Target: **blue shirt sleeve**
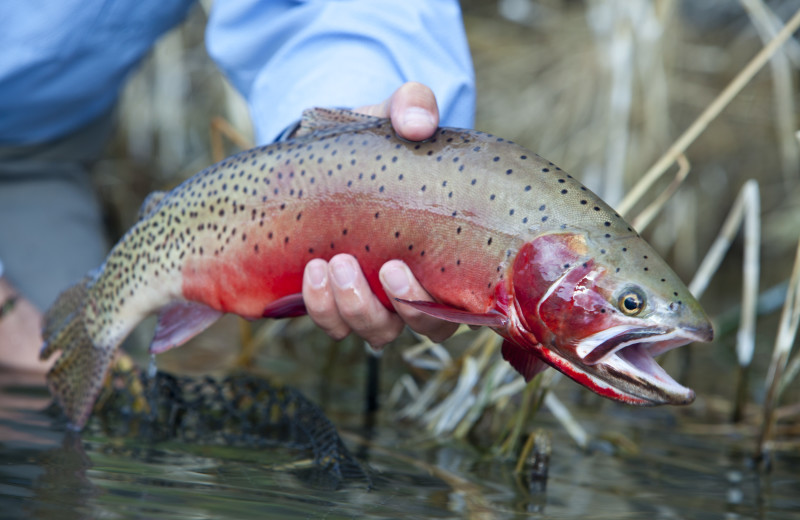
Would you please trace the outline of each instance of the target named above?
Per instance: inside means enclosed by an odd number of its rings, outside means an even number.
[[[405,81],[418,81],[431,87],[438,100],[442,125],[465,127],[473,126],[475,100],[474,75],[458,2],[454,0],[280,0],[223,0],[213,4],[206,36],[209,53],[248,102],[259,143],[269,142],[300,117],[303,109],[315,106],[353,107],[383,101]]]
[[[26,144],[43,142],[61,137],[88,123],[110,109],[118,99],[119,93],[130,72],[141,60],[160,36],[183,19],[195,0],[71,0],[19,1],[0,0],[0,144]]]

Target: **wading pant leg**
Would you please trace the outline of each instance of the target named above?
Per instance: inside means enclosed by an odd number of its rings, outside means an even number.
[[[108,248],[101,210],[89,177],[89,168],[101,155],[111,130],[113,119],[109,113],[69,136],[50,143],[19,146],[0,146],[0,256],[5,268],[4,276],[26,297],[42,310],[46,310],[60,292],[102,263]]]

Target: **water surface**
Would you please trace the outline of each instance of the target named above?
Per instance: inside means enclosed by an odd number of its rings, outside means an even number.
[[[589,452],[578,449],[546,412],[539,415],[538,424],[551,433],[553,449],[546,491],[531,492],[525,477],[514,476],[513,463],[487,459],[469,445],[451,441],[440,443],[416,426],[400,423],[384,413],[370,432],[358,427],[361,418],[336,416],[350,428],[340,428],[351,451],[372,469],[372,487],[359,480],[337,485],[302,465],[303,454],[283,446],[254,449],[195,445],[170,441],[153,444],[134,438],[110,438],[89,434],[75,435],[64,431],[63,426],[41,411],[48,402],[47,392],[37,380],[3,372],[0,393],[0,517],[5,518],[151,518],[155,519],[248,518],[569,518],[604,519],[636,518],[693,519],[797,518],[800,514],[800,456],[776,455],[771,474],[757,473],[750,460],[751,438],[740,433],[698,433],[698,424],[668,408],[640,409],[607,404],[593,418],[591,410],[578,408],[579,420],[634,441],[639,452],[626,453],[601,440]]]

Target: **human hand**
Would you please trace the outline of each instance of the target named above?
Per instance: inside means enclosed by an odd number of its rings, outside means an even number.
[[[0,318],[0,366],[8,368],[30,372],[45,372],[53,362],[40,361],[38,355],[42,342],[41,334],[42,314],[31,302],[19,294],[6,278],[0,277],[0,305],[3,309]]]
[[[320,259],[311,260],[306,266],[303,281],[303,298],[309,315],[314,322],[333,338],[342,339],[353,331],[376,349],[397,338],[406,323],[414,331],[429,337],[434,341],[441,341],[453,334],[459,325],[431,317],[394,299],[433,301],[431,297],[417,281],[406,264],[398,260],[390,260],[381,267],[379,275],[383,288],[393,304],[396,314],[387,310],[373,293],[355,258],[351,255],[339,254],[327,261]],[[356,108],[357,112],[380,117],[390,117],[394,128],[401,137],[414,141],[424,140],[432,136],[438,126],[439,116],[435,96],[429,88],[419,83],[410,82],[403,85],[388,99],[382,103]]]

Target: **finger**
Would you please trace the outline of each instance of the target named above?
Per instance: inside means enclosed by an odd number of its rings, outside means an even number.
[[[439,123],[439,113],[435,97],[431,89],[420,83],[410,82],[401,86],[391,97],[389,107],[389,116],[396,131],[403,138],[414,141],[418,141],[430,138],[435,132]]]
[[[362,113],[379,117],[390,117],[393,126],[400,136],[408,140],[417,141],[423,140],[431,137],[437,129],[439,122],[439,113],[435,96],[429,87],[417,82],[408,82],[399,87],[390,98],[378,104],[359,107],[356,111]]]
[[[337,341],[345,338],[350,332],[350,328],[341,317],[332,292],[328,275],[328,263],[321,259],[312,259],[306,266],[304,271],[302,291],[303,299],[308,313],[312,321]]]
[[[379,273],[380,279],[387,294],[390,298],[398,314],[406,324],[415,331],[428,337],[435,342],[440,342],[452,335],[458,327],[458,324],[437,319],[401,302],[398,302],[394,299],[433,301],[431,297],[419,283],[405,263],[398,260],[391,260],[383,265]]]
[[[388,311],[373,293],[354,256],[341,254],[333,257],[328,264],[332,290],[340,316],[350,329],[361,337],[375,348],[380,347],[396,338],[402,330],[404,325],[398,316]]]

